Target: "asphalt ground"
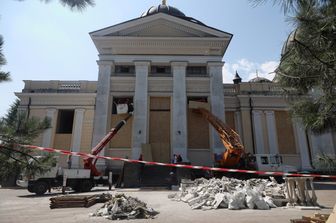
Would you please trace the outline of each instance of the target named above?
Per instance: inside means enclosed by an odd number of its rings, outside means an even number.
[[[315,213],[321,213],[330,214],[336,202],[336,182],[317,182],[315,185],[319,204],[325,207],[320,210],[301,210],[294,208],[274,208],[270,210],[251,210],[247,209],[241,210],[229,210],[225,209],[209,210],[205,211],[201,210],[192,210],[187,203],[171,201],[167,198],[168,194],[175,192],[173,191],[158,189],[118,189],[109,192],[106,188],[95,188],[92,192],[83,194],[108,193],[124,193],[130,196],[136,197],[145,202],[151,207],[160,212],[154,219],[144,219],[113,221],[114,222],[170,222],[187,222],[194,223],[201,222],[242,223],[240,222],[259,223],[275,223],[290,222],[290,219],[295,219],[300,218],[304,215],[309,216]],[[96,204],[88,208],[76,208],[54,209],[49,208],[50,198],[61,194],[60,190],[53,190],[49,193],[43,196],[36,196],[30,193],[26,189],[10,188],[0,188],[0,223],[72,223],[76,222],[80,223],[105,222],[110,222],[112,221],[101,217],[90,217],[89,214],[97,210],[103,204]]]

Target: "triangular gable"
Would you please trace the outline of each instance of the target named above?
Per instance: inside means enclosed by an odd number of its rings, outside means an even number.
[[[200,24],[189,21],[176,17],[163,13],[158,13],[153,15],[142,17],[128,21],[109,27],[96,31],[90,33],[91,37],[115,36],[119,36],[156,37],[215,37],[232,39],[232,34],[225,32]]]

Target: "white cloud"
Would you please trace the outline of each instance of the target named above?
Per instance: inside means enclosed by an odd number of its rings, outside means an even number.
[[[258,76],[260,77],[264,77],[270,80],[274,79],[274,71],[280,62],[276,61],[266,61],[260,64],[260,63],[253,62],[248,60],[248,59],[243,58],[232,64],[226,63],[223,68],[223,82],[226,83],[232,83],[232,80],[236,71],[237,71],[240,76],[241,77],[243,82],[246,82],[255,77],[256,77],[256,73],[258,70]]]

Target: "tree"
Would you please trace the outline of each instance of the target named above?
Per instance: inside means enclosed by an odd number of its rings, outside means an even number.
[[[36,158],[36,152],[22,148],[20,145],[31,144],[35,138],[45,130],[50,127],[50,121],[46,118],[42,120],[32,117],[27,117],[27,113],[18,111],[19,104],[19,100],[16,100],[7,113],[4,118],[0,119],[0,179],[2,180],[6,179],[10,176],[16,175],[21,172],[25,171],[27,173],[32,175],[42,173],[50,169],[54,160],[50,154],[46,154],[39,159]]]
[[[68,7],[72,10],[75,9],[80,11],[84,9],[88,6],[94,6],[95,2],[94,0],[59,0],[60,3],[64,6]],[[51,1],[52,0],[39,0],[47,3]],[[23,0],[18,0],[21,1],[25,1]]]
[[[7,72],[1,71],[1,66],[5,65],[6,64],[6,60],[2,52],[3,50],[3,38],[0,34],[0,83],[4,81],[8,81],[10,80],[10,76],[9,72]]]
[[[295,25],[295,29],[289,36],[283,48],[280,63],[276,71],[276,80],[286,89],[294,89],[294,95],[292,91],[286,91],[290,103],[293,116],[300,118],[305,126],[315,132],[323,132],[331,129],[336,131],[336,15],[336,2],[333,0],[273,0],[273,4],[280,4],[286,14]],[[259,4],[267,0],[254,0],[253,2]]]

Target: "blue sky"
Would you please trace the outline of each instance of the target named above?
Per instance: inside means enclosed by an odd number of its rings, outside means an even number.
[[[60,5],[57,0],[53,0],[48,4],[35,0],[18,1],[14,0],[0,0],[0,33],[5,39],[4,52],[8,64],[1,69],[11,72],[13,81],[0,84],[0,117],[4,115],[15,98],[14,92],[20,92],[24,86],[22,80],[97,80],[97,52],[94,45],[89,36],[89,32],[96,30],[138,17],[151,6],[160,4],[162,0],[96,0],[96,5],[81,12],[73,11]],[[236,69],[245,82],[254,76],[257,68],[259,76],[272,77],[269,72],[273,71],[279,60],[282,45],[292,28],[286,21],[282,11],[278,6],[274,6],[270,3],[255,7],[247,0],[168,0],[167,4],[177,7],[188,16],[193,17],[208,25],[233,34],[233,39],[223,59],[226,63],[223,69],[224,73],[224,82],[230,82]]]

